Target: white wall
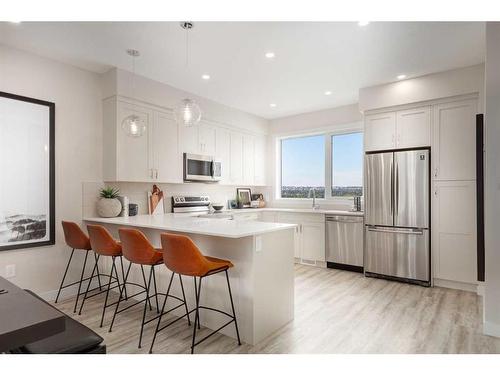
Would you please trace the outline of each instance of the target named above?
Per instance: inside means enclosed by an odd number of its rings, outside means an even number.
[[[280,173],[279,168],[279,158],[278,151],[276,147],[277,141],[281,136],[287,136],[318,133],[341,132],[348,130],[362,130],[362,115],[358,108],[358,103],[354,104],[338,107],[271,120],[269,130],[270,135],[268,139],[268,174],[267,179],[272,186],[268,189],[268,195],[270,198],[269,204],[274,207],[290,207],[307,208],[311,207],[311,200],[276,199],[276,191],[279,187],[277,181]],[[330,199],[326,200],[317,200],[322,208],[343,210],[352,208],[352,199]]]
[[[98,180],[102,178],[101,98],[100,79],[99,75],[84,71],[74,67],[14,49],[0,46],[0,90],[7,92],[54,102],[56,106],[55,132],[56,156],[56,245],[52,246],[0,252],[0,272],[2,276],[6,265],[15,264],[17,275],[11,281],[24,288],[29,288],[48,297],[46,293],[57,289],[70,253],[65,245],[60,224],[61,219],[80,221],[82,216],[82,180]],[[73,267],[70,276],[75,277],[79,268]]]
[[[500,90],[500,23],[494,23],[488,22],[486,28],[486,53],[485,76],[485,127],[486,131],[485,144],[486,153],[485,162],[486,166],[485,173],[485,245],[486,257],[484,307],[484,333],[500,337],[500,232],[497,227],[500,222]]]
[[[361,88],[359,92],[359,108],[362,112],[374,109],[382,108],[443,98],[474,93],[479,93],[479,107],[483,108],[484,76],[484,64],[480,64],[464,68],[446,71],[387,84],[370,87]]]
[[[194,95],[165,84],[143,77],[138,75],[134,77],[130,72],[118,69],[113,69],[105,75],[110,75],[114,78],[106,78],[105,90],[103,98],[113,95],[120,95],[164,107],[165,108],[174,109],[183,98],[190,98],[195,99],[202,110],[202,119],[207,120],[257,133],[266,134],[268,131],[268,120],[224,105],[211,100]],[[112,84],[116,84],[115,88]]]

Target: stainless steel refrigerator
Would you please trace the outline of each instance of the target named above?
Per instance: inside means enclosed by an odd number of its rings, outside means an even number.
[[[365,243],[364,268],[366,276],[378,276],[395,278],[424,285],[430,285],[430,215],[429,188],[430,152],[427,148],[417,150],[371,153],[365,155]]]

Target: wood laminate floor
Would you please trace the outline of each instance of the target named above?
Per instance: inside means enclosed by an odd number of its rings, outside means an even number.
[[[295,292],[295,319],[256,346],[244,345],[238,346],[235,340],[217,333],[196,348],[196,353],[500,353],[500,339],[482,335],[481,298],[474,293],[442,288],[428,288],[366,277],[360,274],[344,271],[296,265]],[[142,311],[142,307],[138,306],[123,313],[115,321],[113,332],[107,333],[112,314],[112,308],[107,311],[104,328],[98,328],[104,296],[88,300],[81,316],[72,313],[74,298],[58,303],[57,307],[91,328],[104,337],[109,353],[147,353],[153,332],[153,323],[145,329],[142,349],[137,348]],[[179,321],[158,334],[154,349],[154,353],[189,353],[192,330],[185,321]],[[201,327],[200,336],[208,334],[211,330]]]

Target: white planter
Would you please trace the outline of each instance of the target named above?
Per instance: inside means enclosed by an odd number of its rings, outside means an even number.
[[[122,208],[122,204],[118,199],[114,198],[101,198],[97,203],[97,212],[100,217],[117,217],[120,213]]]

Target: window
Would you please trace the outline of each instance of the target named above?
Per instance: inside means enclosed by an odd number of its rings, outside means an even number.
[[[277,194],[281,198],[308,198],[311,188],[315,189],[317,198],[345,198],[362,195],[363,189],[363,133],[359,131],[354,131],[350,133],[332,134],[332,133],[290,138],[283,138],[278,141],[280,148],[281,179]]]
[[[325,146],[324,135],[295,138],[281,139],[281,198],[307,198],[310,189],[315,187],[316,193],[316,197],[325,198]]]
[[[363,136],[361,132],[356,133],[332,135],[331,140],[332,169],[331,174],[332,178],[331,197],[350,197],[362,195],[363,167]]]

